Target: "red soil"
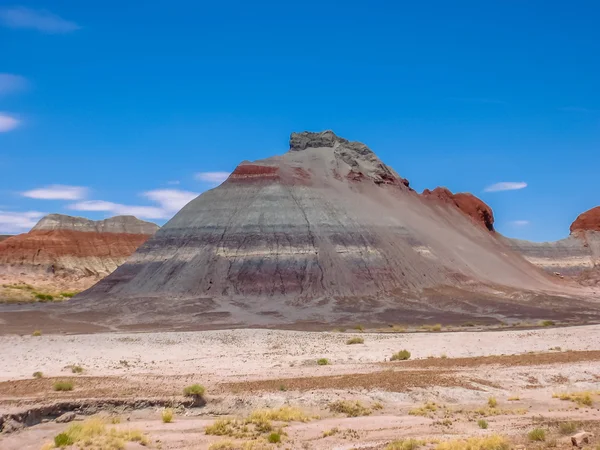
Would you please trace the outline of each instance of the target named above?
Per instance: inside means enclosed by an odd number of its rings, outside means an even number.
[[[596,231],[600,232],[600,205],[581,214],[577,218],[572,224],[570,228],[571,233],[575,233],[581,231]]]
[[[475,196],[469,193],[461,193],[453,194],[449,189],[442,187],[438,187],[431,191],[427,189],[421,194],[426,198],[434,199],[455,206],[465,214],[470,217],[477,223],[483,226],[490,231],[494,231],[494,218],[492,209],[484,202]]]

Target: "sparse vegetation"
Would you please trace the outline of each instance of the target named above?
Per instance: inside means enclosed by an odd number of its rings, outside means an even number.
[[[329,430],[323,432],[323,438],[329,437],[339,433],[339,429],[336,427]]]
[[[512,396],[508,398],[508,401],[519,401],[520,399],[520,397],[518,396]]]
[[[32,336],[37,337],[41,336],[42,334],[41,330],[35,330],[34,332],[33,330]]]
[[[328,365],[329,365],[329,360],[326,358],[321,358],[317,360],[317,364],[321,366]]]
[[[349,345],[360,344],[364,344],[364,339],[360,337],[355,337],[346,341],[346,344]]]
[[[537,428],[532,430],[528,433],[528,439],[533,442],[541,442],[545,441],[546,437],[546,433],[545,429]]]
[[[577,430],[579,425],[575,422],[570,421],[568,422],[563,422],[559,424],[559,430],[561,434],[565,435],[574,434]]]
[[[489,397],[488,400],[488,406],[491,408],[496,408],[498,404],[497,399],[494,397]]]
[[[310,417],[307,415],[299,408],[288,406],[284,406],[276,409],[262,409],[253,411],[249,416],[247,420],[251,422],[266,420],[285,422],[306,422],[310,421]]]
[[[82,367],[78,365],[72,365],[71,368],[72,373],[79,374],[83,373],[84,371],[83,367]]]
[[[488,427],[488,422],[484,419],[479,419],[477,422],[479,428],[483,429],[487,429]]]
[[[360,401],[339,400],[329,404],[328,407],[331,412],[337,413],[344,414],[348,417],[353,417],[366,416],[371,414],[372,411],[373,410],[363,405]]]
[[[69,391],[73,390],[74,384],[70,381],[55,381],[53,385],[53,390],[56,391]]]
[[[194,384],[184,388],[184,395],[187,396],[197,396],[202,397],[205,392],[205,387],[199,384]]]
[[[41,378],[43,377],[43,373],[41,371],[37,371],[33,373],[33,377],[37,379]]]
[[[555,322],[551,320],[544,320],[540,322],[540,325],[544,327],[553,326],[555,325]]]
[[[54,296],[49,294],[40,293],[36,293],[35,296],[36,299],[42,302],[55,300],[54,299]]]
[[[434,412],[438,410],[438,405],[434,402],[428,402],[423,405],[423,406],[419,408],[415,408],[409,411],[409,415],[418,416],[431,416]]]
[[[267,439],[269,443],[274,443],[272,444],[280,443],[281,441],[281,434],[277,432],[272,432],[268,437]]]
[[[75,296],[79,292],[61,292],[59,295],[64,298],[71,298]]]
[[[421,329],[432,332],[438,332],[442,330],[442,325],[440,324],[435,324],[433,325],[423,325],[422,324]]]
[[[364,331],[364,326],[359,324],[355,326],[354,325],[354,329],[359,331],[362,332]]]
[[[414,450],[426,444],[424,443],[426,442],[410,438],[412,439],[401,440],[397,440],[390,443],[386,446],[384,450]]]
[[[553,394],[553,398],[557,398],[564,401],[571,401],[581,406],[592,406],[593,404],[592,393],[587,391],[582,392],[564,393],[558,393]]]
[[[436,450],[510,450],[510,444],[505,437],[498,435],[492,435],[480,438],[475,437],[464,440],[459,439],[457,440],[452,440],[438,443],[434,448]]]
[[[411,353],[407,350],[402,350],[398,352],[394,354],[393,354],[389,361],[409,360],[411,356]]]
[[[169,408],[166,408],[162,410],[161,414],[161,418],[163,423],[171,423],[173,420],[174,414],[173,409]]]
[[[562,351],[562,348],[559,346],[555,346],[557,347],[553,347],[548,350],[553,351],[560,351],[558,352]]]
[[[75,423],[70,425],[66,431],[55,436],[54,441],[54,447],[61,448],[71,445],[76,445],[80,448],[90,448],[106,450],[121,450],[125,448],[127,442],[137,442],[142,445],[146,445],[149,443],[147,438],[138,430],[127,430],[121,431],[114,428],[108,429],[105,423],[101,419],[96,418],[89,419],[81,423]]]

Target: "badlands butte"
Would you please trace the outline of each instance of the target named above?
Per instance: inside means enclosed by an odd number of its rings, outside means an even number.
[[[342,139],[330,131],[292,133],[288,153],[258,161],[241,163],[223,184],[193,200],[156,232],[152,226],[128,217],[109,224],[85,225],[75,218],[71,229],[42,223],[27,234],[0,242],[0,259],[4,274],[15,268],[15,255],[22,255],[18,270],[49,272],[56,266],[37,263],[36,246],[64,246],[90,249],[88,257],[59,258],[65,275],[91,273],[96,277],[107,276],[67,302],[26,305],[1,305],[2,332],[15,332],[42,322],[48,331],[187,329],[269,327],[328,330],[337,325],[362,324],[369,327],[393,324],[453,323],[508,324],[545,320],[566,324],[597,322],[600,318],[598,276],[600,252],[600,207],[583,214],[572,224],[570,236],[558,242],[536,243],[506,238],[494,230],[493,211],[473,194],[454,194],[443,187],[417,194],[406,180],[384,163],[366,145]],[[44,222],[60,224],[61,220],[51,217]],[[129,258],[128,253],[142,244]]]

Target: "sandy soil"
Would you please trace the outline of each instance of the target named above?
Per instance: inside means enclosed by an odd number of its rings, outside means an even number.
[[[547,440],[565,448],[571,444],[557,429],[561,422],[578,421],[577,429],[598,430],[600,415],[600,325],[513,331],[420,333],[320,333],[248,329],[224,331],[28,336],[0,336],[0,416],[17,413],[43,405],[70,404],[81,420],[93,413],[118,415],[123,421],[114,428],[137,428],[148,436],[150,448],[177,449],[204,449],[229,437],[206,435],[203,429],[222,416],[245,417],[257,408],[277,408],[287,405],[299,408],[315,419],[306,422],[274,423],[274,427],[283,427],[285,448],[337,449],[382,448],[395,439],[414,437],[430,442],[423,447],[435,448],[430,440],[499,433],[508,437],[513,444],[527,444],[526,432],[538,426],[547,430]],[[38,449],[69,425],[55,423],[50,414],[38,424],[18,432],[0,435],[1,450]],[[181,407],[183,387],[199,382],[208,388],[203,408]],[[339,400],[360,401],[370,415],[349,418],[329,410],[330,403]],[[589,391],[593,407],[553,398],[553,393]],[[171,404],[176,408],[174,423],[164,424],[159,417],[163,406]],[[52,386],[55,381],[69,379],[75,384],[72,392],[54,392]],[[389,362],[390,355],[405,348],[413,354],[410,361]],[[430,400],[439,405],[424,416],[408,414]],[[499,400],[497,409],[485,408],[490,395]],[[350,337],[363,337],[364,344],[346,345]],[[488,429],[480,429],[476,422],[482,417],[490,423]],[[71,365],[81,366],[85,371],[79,375],[72,373]],[[328,358],[329,365],[317,366],[318,358]],[[32,379],[34,371],[43,371],[44,378]],[[330,436],[324,437],[323,432],[338,429]],[[142,448],[137,444],[129,443],[127,448]],[[256,438],[245,437],[237,442]]]

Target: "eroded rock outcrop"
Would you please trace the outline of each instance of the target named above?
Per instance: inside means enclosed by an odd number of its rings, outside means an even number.
[[[30,232],[10,237],[0,243],[0,278],[4,285],[27,285],[52,291],[57,289],[78,290],[86,288],[113,271],[121,264],[158,229],[157,225],[142,221],[132,216],[119,216],[99,221],[94,221],[83,218],[52,214],[41,219]],[[3,296],[11,294],[4,291]]]
[[[187,205],[116,271],[77,298],[71,305],[81,311],[93,308],[117,311],[127,306],[129,312],[143,303],[146,321],[149,308],[164,317],[193,317],[194,323],[216,326],[284,324],[307,321],[325,323],[347,320],[368,322],[402,320],[421,314],[467,315],[477,310],[477,314],[504,314],[522,307],[512,300],[514,292],[521,292],[520,301],[525,302],[531,292],[559,292],[562,288],[559,282],[525,261],[493,233],[493,215],[489,206],[470,194],[453,194],[443,188],[418,196],[409,184],[362,143],[350,142],[329,132],[291,134],[289,150],[285,155],[240,164],[222,185],[204,193]],[[523,315],[549,315],[536,309],[555,307],[550,299],[543,305],[533,302],[526,305]],[[512,294],[499,294],[504,287]]]
[[[572,224],[570,228],[571,233],[573,234],[585,232],[600,232],[600,205],[581,214],[577,218]]]

